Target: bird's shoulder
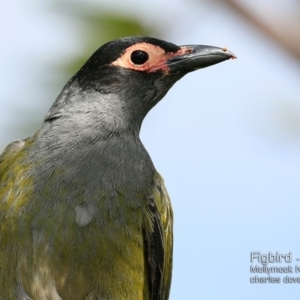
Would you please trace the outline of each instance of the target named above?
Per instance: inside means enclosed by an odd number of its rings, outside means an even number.
[[[28,139],[24,139],[26,140],[19,140],[12,142],[6,146],[2,152],[0,154],[0,182],[3,177],[9,170],[13,168],[16,163],[16,162],[20,157]]]

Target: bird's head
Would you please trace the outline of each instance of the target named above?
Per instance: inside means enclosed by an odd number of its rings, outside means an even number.
[[[125,37],[108,43],[99,48],[72,79],[67,87],[78,94],[68,93],[70,99],[59,100],[65,92],[58,98],[52,109],[58,111],[54,108],[62,105],[66,107],[69,101],[73,108],[71,113],[75,113],[74,106],[78,106],[78,111],[99,113],[100,118],[114,119],[114,123],[121,126],[140,125],[143,119],[150,109],[162,99],[175,82],[191,71],[207,67],[235,57],[232,53],[225,48],[197,45],[190,45],[180,46],[157,39],[148,37]]]

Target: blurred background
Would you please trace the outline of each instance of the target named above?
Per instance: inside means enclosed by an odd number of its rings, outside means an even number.
[[[175,85],[163,100],[150,112],[143,125],[141,137],[157,168],[164,178],[171,197],[175,214],[175,238],[173,279],[170,299],[240,299],[299,299],[300,284],[251,284],[249,279],[255,275],[265,278],[268,274],[250,274],[250,251],[293,253],[293,266],[297,264],[296,258],[300,258],[300,25],[300,0],[262,0],[258,2],[247,0],[186,0],[147,1],[55,0],[10,0],[2,3],[0,14],[1,29],[0,149],[11,141],[28,137],[38,128],[49,108],[67,81],[100,45],[110,40],[126,35],[150,35],[178,44],[202,44],[225,47],[234,52],[238,58],[188,75]],[[270,274],[283,279],[286,274]],[[296,272],[288,276],[300,277]],[[275,266],[287,266],[284,262]]]

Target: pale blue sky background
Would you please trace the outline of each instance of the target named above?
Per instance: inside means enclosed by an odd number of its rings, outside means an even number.
[[[172,200],[175,216],[175,235],[174,266],[171,299],[176,300],[183,299],[274,300],[299,299],[300,284],[250,284],[250,251],[294,253],[293,266],[300,257],[300,223],[299,219],[300,203],[300,72],[299,65],[264,36],[260,35],[229,11],[211,1],[118,1],[109,1],[108,7],[138,16],[146,24],[156,23],[168,30],[164,39],[179,44],[203,44],[226,47],[238,56],[238,60],[226,62],[188,75],[174,86],[162,102],[157,105],[145,120],[142,130],[142,138],[158,170],[164,177]],[[2,3],[0,14],[1,26],[0,148],[15,139],[26,137],[17,135],[16,126],[22,128],[20,116],[27,122],[30,111],[38,111],[41,122],[49,107],[45,102],[42,82],[51,77],[52,73],[45,69],[45,62],[52,63],[66,59],[81,51],[81,42],[73,34],[76,29],[71,22],[49,9],[47,1],[29,0],[10,0]],[[299,1],[273,0],[273,7],[300,11]],[[267,9],[269,1],[263,0],[258,7]],[[53,101],[59,93],[59,88],[53,96]],[[107,1],[93,1],[102,4]]]

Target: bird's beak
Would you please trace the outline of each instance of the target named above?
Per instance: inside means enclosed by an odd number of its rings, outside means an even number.
[[[184,73],[190,72],[198,69],[207,67],[224,61],[230,59],[235,59],[236,57],[233,53],[229,51],[225,48],[220,48],[211,46],[199,45],[187,45],[183,46],[180,46],[180,50],[175,53],[167,59],[166,63],[169,69],[169,74],[179,73],[183,72]]]

